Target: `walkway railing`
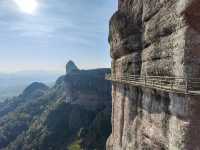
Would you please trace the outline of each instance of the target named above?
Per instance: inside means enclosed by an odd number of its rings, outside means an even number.
[[[178,93],[196,95],[200,95],[200,78],[189,78],[187,79],[183,77],[177,77],[159,76],[151,76],[133,75],[128,75],[128,74],[121,76],[120,77],[115,75],[107,74],[106,76],[106,80],[111,80],[111,81],[125,84],[129,84],[133,86],[139,86],[151,88],[169,92],[173,92]]]

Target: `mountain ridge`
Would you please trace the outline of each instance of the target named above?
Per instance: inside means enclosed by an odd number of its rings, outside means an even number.
[[[93,70],[80,70],[77,72],[72,72],[59,77],[53,87],[49,88],[42,83],[34,82],[26,88],[22,94],[4,103],[4,107],[0,107],[0,150],[19,150],[36,149],[41,150],[45,149],[50,150],[69,150],[77,140],[79,146],[88,150],[98,149],[99,150],[105,149],[106,140],[111,131],[110,117],[111,113],[111,94],[110,96],[111,86],[110,82],[104,79],[105,74],[111,71],[108,69],[95,69]],[[66,98],[71,87],[65,85],[70,83],[73,83],[73,90],[78,91],[79,95],[76,99],[79,103],[66,102]],[[109,86],[109,87],[100,98],[98,95],[99,90],[93,90],[93,92],[88,92],[87,90],[90,86],[98,88],[104,85]],[[92,77],[89,83],[84,81],[86,79]],[[89,142],[92,137],[97,140]],[[92,106],[96,106],[92,109],[87,109]],[[107,130],[102,130],[105,126]],[[44,92],[40,93],[41,88]],[[102,144],[98,145],[97,141]],[[98,78],[98,82],[94,81]],[[81,84],[77,84],[80,80]],[[39,94],[37,93],[39,89]],[[88,98],[93,98],[89,100]],[[81,85],[81,88],[78,86]]]

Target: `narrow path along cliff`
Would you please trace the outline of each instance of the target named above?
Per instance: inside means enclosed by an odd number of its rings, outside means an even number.
[[[112,133],[107,142],[107,150],[200,150],[200,134],[196,134],[200,132],[200,96],[195,94],[189,94],[188,90],[195,91],[199,91],[200,83],[194,80],[195,84],[189,83],[187,79],[200,79],[200,39],[200,31],[198,27],[200,24],[200,0],[119,0],[118,11],[111,17],[110,24],[109,41],[111,49],[110,51],[112,59],[112,75],[110,79],[114,81],[112,87]],[[175,78],[180,78],[185,79],[177,83],[176,87],[180,89],[184,85],[183,91],[180,93],[160,89],[163,87],[167,87],[169,83],[165,81],[160,83],[158,80],[154,82],[154,86],[141,86],[138,84],[128,84],[125,77],[128,75],[134,77],[139,76],[139,78],[146,77],[168,77],[172,78],[171,84],[176,82]],[[142,83],[146,84],[144,79]]]

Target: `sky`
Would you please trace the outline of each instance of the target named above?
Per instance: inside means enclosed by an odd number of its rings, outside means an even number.
[[[108,39],[108,29],[109,19],[116,10],[117,6],[117,0],[0,0],[0,72],[12,72],[28,70],[38,70],[55,71],[60,72],[64,71],[64,67],[68,60],[73,60],[80,68],[85,69],[104,67],[110,67],[110,59]]]

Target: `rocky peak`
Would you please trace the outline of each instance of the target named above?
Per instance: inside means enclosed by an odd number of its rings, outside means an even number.
[[[66,65],[66,74],[76,71],[80,70],[78,68],[73,61],[70,60]]]

